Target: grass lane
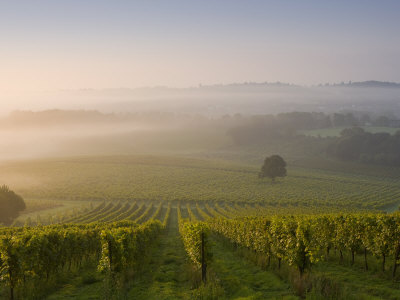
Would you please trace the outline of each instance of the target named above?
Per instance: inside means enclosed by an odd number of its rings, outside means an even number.
[[[97,272],[96,266],[92,266],[80,271],[78,274],[71,275],[65,278],[64,281],[59,283],[57,291],[46,298],[48,300],[64,300],[68,299],[89,300],[102,299],[103,285],[103,276]]]
[[[156,247],[151,255],[152,259],[146,270],[135,279],[133,283],[133,287],[128,294],[128,299],[157,299],[161,300],[172,299],[191,299],[190,292],[191,284],[187,274],[186,254],[181,240],[179,234],[177,224],[177,211],[173,208],[171,212],[169,224],[165,233],[160,237],[158,246]]]
[[[212,241],[212,248],[213,258],[212,267],[220,280],[221,284],[225,291],[226,295],[226,299],[286,299],[298,299],[291,290],[289,284],[284,282],[271,272],[263,270],[259,267],[244,259],[223,243],[214,238]]]
[[[329,261],[331,262],[321,262],[314,266],[312,271],[315,275],[319,275],[330,279],[336,283],[337,281],[346,292],[347,297],[354,299],[400,299],[400,283],[385,279],[378,274],[373,274],[357,268],[339,264],[340,263]]]

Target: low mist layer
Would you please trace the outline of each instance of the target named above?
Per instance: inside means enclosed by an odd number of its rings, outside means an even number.
[[[177,89],[164,87],[133,89],[109,89],[97,90],[93,89],[79,90],[68,90],[53,92],[37,92],[1,95],[0,113],[4,115],[16,110],[78,109],[91,110],[97,110],[107,113],[113,112],[117,113],[166,112],[182,114],[199,114],[207,116],[217,116],[225,114],[274,114],[283,112],[302,111],[334,112],[347,110],[356,111],[373,112],[377,114],[387,114],[400,115],[400,84],[374,81],[365,82],[308,87],[277,83],[253,83],[207,86],[200,86],[195,88]]]

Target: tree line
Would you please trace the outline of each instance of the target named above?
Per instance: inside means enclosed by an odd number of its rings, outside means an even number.
[[[0,188],[0,223],[6,225],[10,225],[13,221],[18,216],[21,211],[25,210],[26,206],[24,201],[22,197],[15,193],[14,191],[10,190],[8,186],[2,185]]]
[[[345,114],[336,113],[332,115],[327,115],[323,113],[293,112],[294,113],[279,114],[275,116],[269,115],[248,117],[237,126],[231,128],[226,132],[232,139],[236,145],[275,145],[275,148],[296,149],[296,153],[299,154],[303,152],[307,155],[316,155],[329,156],[343,160],[351,160],[366,163],[393,165],[400,166],[400,129],[393,135],[384,132],[374,133],[367,132],[357,125],[369,124],[378,126],[390,126],[388,117],[380,117],[373,120],[370,117],[362,116],[358,118],[351,113]],[[346,127],[339,136],[323,137],[316,137],[304,135],[301,131],[303,130],[327,128],[336,126]]]
[[[276,138],[283,138],[292,137],[299,134],[299,131],[304,130],[321,129],[341,127],[371,126],[390,127],[400,127],[400,120],[392,119],[386,116],[373,117],[367,114],[358,115],[351,113],[340,113],[326,114],[322,112],[291,112],[289,113],[283,113],[275,115],[264,115],[244,116],[240,115],[230,116],[225,116],[225,120],[231,126],[227,132],[233,139],[236,144],[255,144],[265,142],[265,139]]]
[[[400,166],[400,130],[393,135],[386,133],[373,133],[367,132],[361,128],[357,127],[344,129],[339,137],[334,139],[329,147],[327,147],[327,153],[343,160],[353,160],[366,163],[371,163]]]

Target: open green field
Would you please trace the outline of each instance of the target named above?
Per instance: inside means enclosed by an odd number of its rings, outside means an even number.
[[[224,161],[188,158],[180,158],[169,156],[137,156],[88,157],[30,161],[3,164],[0,181],[10,186],[27,200],[33,199],[65,201],[140,200],[193,201],[257,203],[272,205],[310,207],[321,206],[348,209],[384,209],[397,207],[400,202],[400,191],[398,187],[398,177],[391,176],[385,177],[381,176],[363,175],[337,171],[331,171],[300,167],[288,166],[288,176],[274,184],[267,180],[260,180],[257,175],[259,170],[257,166]]]

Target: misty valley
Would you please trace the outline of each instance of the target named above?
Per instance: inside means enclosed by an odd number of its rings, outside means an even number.
[[[20,0],[0,2],[0,300],[265,300],[400,300],[400,82],[400,0],[299,1],[253,0],[188,1]]]
[[[388,112],[344,110],[338,105],[336,110],[302,111],[250,114],[243,113],[203,114],[169,110],[147,111],[114,111],[58,109],[31,111],[15,111],[2,117],[0,126],[3,142],[0,180],[4,185],[0,199],[5,213],[11,196],[23,203],[12,212],[2,215],[1,245],[3,276],[1,291],[5,298],[24,299],[104,298],[167,299],[171,298],[210,299],[249,297],[294,299],[316,297],[359,298],[370,294],[387,299],[396,299],[400,292],[393,284],[397,279],[397,260],[400,218],[397,212],[400,204],[398,184],[400,173],[400,138],[399,109],[395,106]],[[361,283],[375,277],[373,292]],[[279,154],[280,161],[267,160],[263,159]]]

